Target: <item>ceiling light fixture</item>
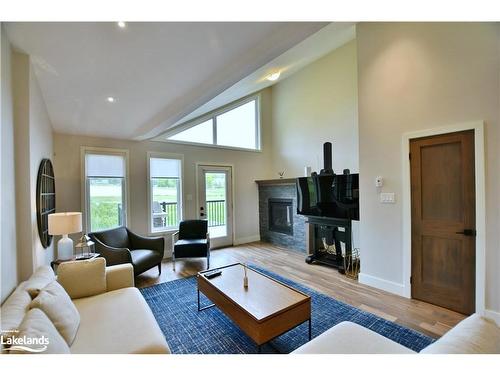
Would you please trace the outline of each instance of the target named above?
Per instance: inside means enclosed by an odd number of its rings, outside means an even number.
[[[267,76],[266,77],[267,80],[272,81],[276,81],[280,76],[281,72],[279,71],[272,73]]]
[[[107,96],[107,101],[111,103],[114,103],[115,102],[115,98],[111,96],[109,96],[108,98]]]
[[[117,23],[120,28],[124,28],[126,27],[126,23],[124,21],[121,21],[117,22]]]

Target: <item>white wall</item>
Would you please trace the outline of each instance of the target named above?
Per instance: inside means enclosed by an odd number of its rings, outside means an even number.
[[[13,110],[12,87],[11,56],[10,44],[6,37],[2,27],[0,30],[1,36],[1,126],[0,138],[1,162],[0,168],[1,172],[0,191],[1,200],[0,201],[0,227],[1,265],[1,302],[9,295],[18,283],[18,270],[16,246],[16,227],[15,182],[14,153],[14,133]]]
[[[36,182],[39,165],[43,158],[52,158],[52,139],[53,135],[51,123],[34,73],[32,69],[29,56],[21,52],[13,51],[12,56],[14,139],[14,159],[8,161],[15,165],[15,197],[11,196],[10,200],[15,201],[17,250],[17,257],[19,280],[27,279],[39,265],[48,265],[54,256],[54,244],[45,249],[41,246],[38,232],[36,214]]]
[[[348,168],[355,172],[359,172],[358,151],[357,90],[357,72],[356,41],[353,40],[304,68],[295,74],[273,86],[272,91],[272,152],[274,177],[278,177],[278,171],[285,170],[285,176],[290,177],[303,176],[305,166],[311,166],[314,172],[323,168],[323,143],[328,141],[333,142],[333,166],[336,173],[341,173],[343,169]]]
[[[318,173],[323,167],[323,143],[329,141],[333,143],[333,169],[337,174],[348,168],[354,173],[359,172],[358,142],[358,104],[357,81],[357,60],[356,41],[354,40],[337,49],[272,87],[272,176],[277,179],[279,171],[285,170],[285,177],[296,177],[304,175],[304,167],[309,166]],[[353,247],[359,247],[359,222],[355,221],[352,227]]]
[[[498,245],[500,241],[499,199],[500,183],[499,157],[500,143],[499,118],[500,24],[454,23],[450,24],[412,23],[362,23],[357,26],[358,58],[359,123],[361,221],[362,281],[376,282],[378,286],[397,289],[410,280],[403,280],[402,237],[402,159],[401,146],[403,133],[484,119],[486,125],[486,253],[486,308],[500,312],[500,253]],[[381,205],[373,181],[378,174],[385,177],[384,191],[396,193],[396,205]]]
[[[234,165],[233,175],[235,200],[234,205],[235,224],[234,229],[235,244],[259,240],[258,207],[258,192],[255,180],[269,178],[270,162],[270,145],[269,140],[270,126],[270,90],[264,90],[261,97],[263,142],[262,152],[237,151],[160,142],[146,141],[140,142],[55,134],[54,140],[57,211],[82,211],[80,156],[80,146],[86,146],[128,149],[130,161],[129,169],[130,201],[130,215],[128,225],[132,230],[142,234],[148,234],[147,170],[147,151],[184,154],[184,194],[192,196],[193,200],[185,202],[185,218],[195,218],[197,214],[196,206],[195,163],[200,162]],[[169,235],[166,244],[170,244]]]
[[[29,138],[30,146],[30,199],[31,237],[32,249],[34,256],[34,268],[48,264],[55,258],[55,247],[54,242],[46,249],[42,247],[38,231],[36,209],[36,188],[38,171],[41,161],[45,158],[50,158],[53,162],[53,133],[52,126],[41,91],[40,89],[32,66],[30,66],[30,74],[29,83],[30,91],[29,96],[30,104],[29,108],[30,112],[30,134]],[[56,242],[59,239],[55,238]]]
[[[26,279],[32,274],[34,265],[31,237],[30,190],[29,135],[29,59],[27,55],[14,51],[12,51],[12,60],[13,93],[14,113],[14,152],[15,181],[16,228],[18,267],[20,280]]]

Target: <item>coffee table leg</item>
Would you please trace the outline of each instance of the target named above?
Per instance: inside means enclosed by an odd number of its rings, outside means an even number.
[[[309,342],[312,338],[312,322],[310,318],[308,322],[309,330]]]
[[[204,310],[215,306],[215,304],[211,304],[203,307],[200,306],[200,291],[201,290],[197,289],[197,305],[198,311],[202,311]]]

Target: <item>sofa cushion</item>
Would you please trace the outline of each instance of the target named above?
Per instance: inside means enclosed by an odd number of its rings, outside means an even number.
[[[161,331],[148,305],[137,288],[125,288],[90,297],[74,300],[75,305],[81,316],[80,327],[71,348],[71,353],[170,353],[169,348]]]
[[[150,268],[156,265],[161,261],[161,257],[158,252],[152,250],[144,249],[137,249],[132,251],[131,252],[132,262],[134,266],[138,266],[140,268]]]
[[[49,266],[40,266],[34,273],[26,282],[24,285],[24,287],[28,292],[32,298],[35,298],[40,290],[56,279],[54,272]]]
[[[106,273],[105,275],[106,262],[104,258],[95,258],[95,259],[66,262],[60,264],[57,271],[58,281],[63,287],[72,299],[86,297],[106,292],[107,288],[106,281]]]
[[[463,320],[434,343],[423,349],[420,353],[425,354],[494,354],[492,353],[500,354],[500,329],[495,322],[485,319],[478,314],[474,314]]]
[[[67,344],[48,317],[39,309],[31,309],[25,316],[19,328],[19,332],[16,334],[16,338],[24,338],[25,342],[30,339],[39,341],[26,346],[32,350],[25,349],[16,345],[12,345],[10,349],[10,353],[28,353],[37,352],[45,354],[67,354],[71,353]]]
[[[78,311],[69,296],[61,285],[56,281],[54,281],[46,286],[31,303],[30,308],[39,308],[47,315],[63,338],[64,338],[69,345],[71,345],[75,337],[80,321],[80,317]]]
[[[175,242],[175,254],[176,258],[189,257],[202,257],[207,256],[208,250],[207,239],[182,239]]]
[[[341,322],[292,352],[292,354],[378,354],[382,353],[393,354],[410,354],[415,352],[399,344],[355,323],[347,322]]]
[[[5,301],[1,307],[0,314],[0,329],[4,337],[10,337],[14,335],[16,329],[17,330],[29,308],[30,304],[32,300],[25,288],[26,282],[22,282]]]

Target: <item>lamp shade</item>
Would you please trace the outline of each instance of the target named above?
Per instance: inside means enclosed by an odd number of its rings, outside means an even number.
[[[63,235],[73,233],[82,232],[82,216],[81,212],[68,212],[66,213],[56,213],[48,215],[48,229],[50,235]]]

